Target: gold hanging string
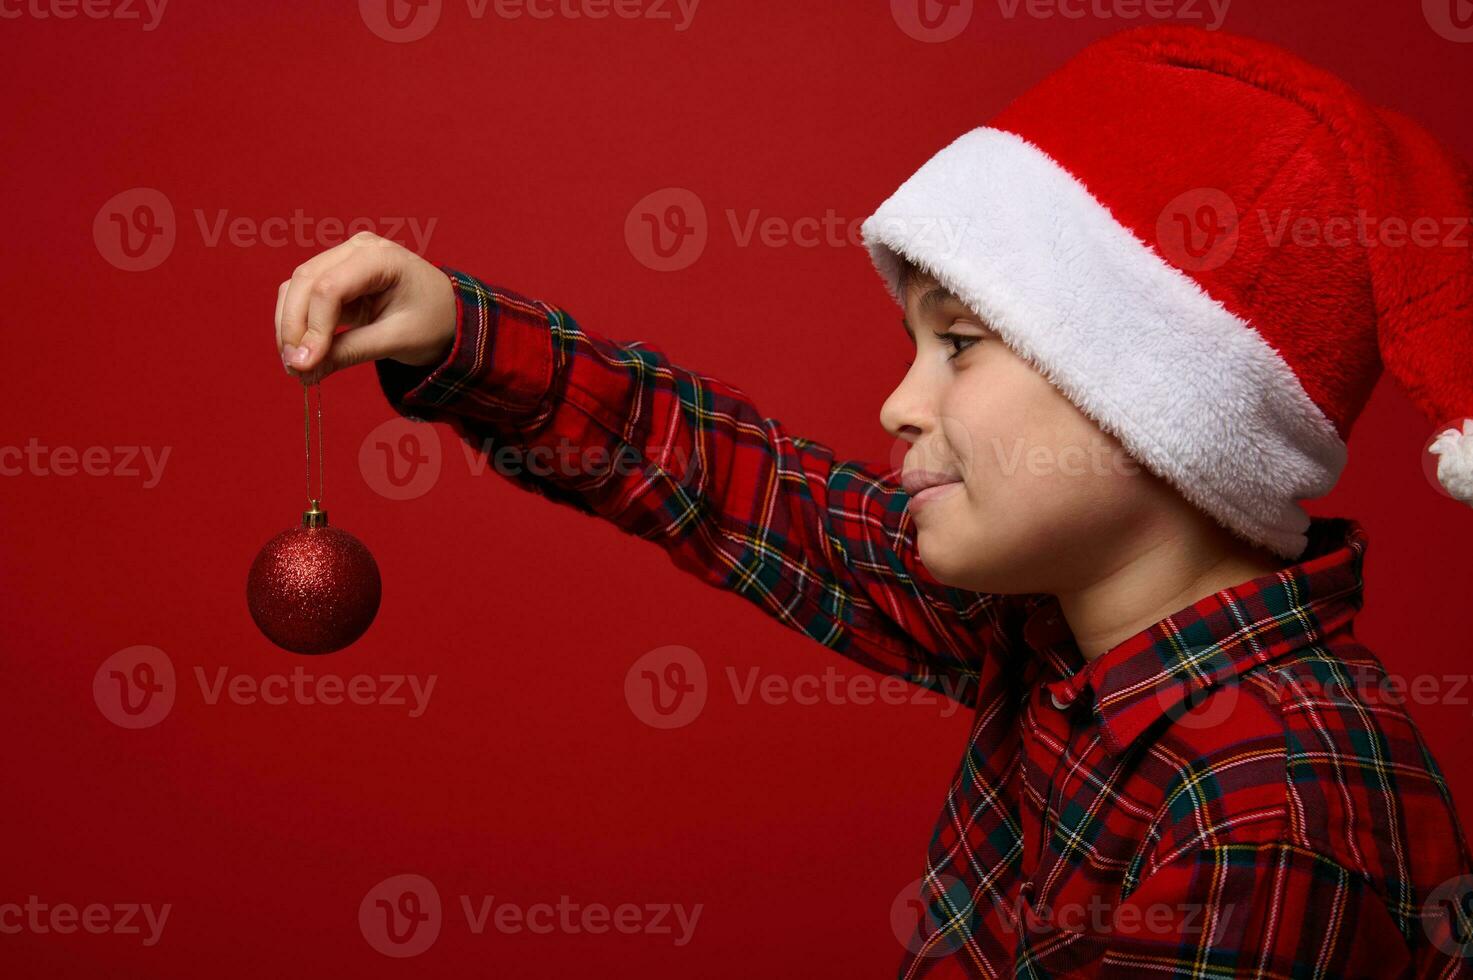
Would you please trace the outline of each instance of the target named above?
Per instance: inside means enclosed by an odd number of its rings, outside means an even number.
[[[324,448],[322,414],[322,395],[320,383],[309,383],[304,377],[302,381],[304,398],[304,434],[306,469],[306,492],[309,508],[303,520],[311,526],[318,526],[319,521],[313,519],[314,515],[320,515],[320,523],[325,523],[326,515],[320,506],[325,494],[325,481]],[[316,496],[312,494],[311,475],[311,461],[312,457],[310,392],[315,389],[317,393],[317,416],[318,438],[317,455],[319,466],[318,489]]]

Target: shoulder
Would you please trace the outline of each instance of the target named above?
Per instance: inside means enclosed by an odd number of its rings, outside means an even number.
[[[1307,849],[1381,885],[1418,891],[1469,871],[1465,841],[1442,774],[1404,705],[1406,686],[1389,674],[1376,656],[1350,636],[1329,643],[1310,646],[1252,668],[1207,692],[1198,705],[1170,720],[1146,751],[1166,767],[1160,838],[1152,865],[1200,846],[1212,847],[1282,841]]]

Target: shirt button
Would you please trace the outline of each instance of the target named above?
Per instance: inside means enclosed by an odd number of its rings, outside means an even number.
[[[1054,707],[1059,710],[1065,710],[1069,708],[1072,703],[1072,695],[1066,699],[1061,699],[1057,691],[1050,691],[1050,698]]]

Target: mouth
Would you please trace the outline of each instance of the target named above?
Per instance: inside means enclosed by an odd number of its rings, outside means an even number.
[[[948,483],[935,485],[910,498],[909,507],[915,513],[922,507],[954,492],[961,487],[960,480]]]
[[[902,478],[902,486],[910,497],[909,507],[914,510],[957,491],[962,485],[961,478],[948,474],[918,470],[905,473]]]

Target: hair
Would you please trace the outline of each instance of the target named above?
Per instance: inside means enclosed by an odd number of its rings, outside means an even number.
[[[898,270],[897,290],[899,298],[904,302],[908,288],[912,283],[921,284],[939,283],[935,276],[903,255],[899,257],[900,262]]]

